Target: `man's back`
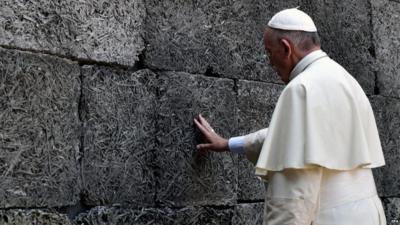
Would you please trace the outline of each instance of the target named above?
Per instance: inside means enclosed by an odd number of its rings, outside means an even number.
[[[323,51],[319,50],[311,53],[302,59],[294,69],[292,73],[292,79],[282,92],[276,106],[256,168],[261,176],[263,171],[278,171],[288,168],[308,168],[318,165],[329,169],[340,170],[351,170],[358,167],[373,168],[384,165],[384,160],[374,116],[368,99],[360,86],[345,69],[328,57]]]

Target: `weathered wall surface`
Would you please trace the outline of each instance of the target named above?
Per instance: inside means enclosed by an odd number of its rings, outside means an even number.
[[[265,187],[253,174],[253,166],[244,156],[227,153],[199,153],[194,149],[201,137],[194,127],[193,117],[199,113],[208,118],[218,132],[227,137],[245,134],[268,126],[277,99],[284,86],[265,61],[262,39],[263,29],[270,17],[281,9],[299,6],[313,17],[319,29],[324,50],[353,74],[370,98],[376,117],[387,165],[374,171],[380,196],[383,200],[389,224],[398,224],[400,220],[400,180],[399,176],[400,140],[400,24],[400,2],[392,0],[313,1],[309,0],[269,1],[243,0],[212,1],[181,0],[65,1],[17,1],[1,0],[0,15],[0,159],[0,224],[83,224],[87,225],[116,224],[261,224]]]

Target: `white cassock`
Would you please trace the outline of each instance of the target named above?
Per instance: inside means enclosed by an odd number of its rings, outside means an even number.
[[[378,196],[371,168],[379,167],[385,164],[374,116],[369,101],[357,81],[341,66],[331,59],[323,51],[319,50],[311,53],[302,59],[291,72],[291,80],[282,93],[278,101],[270,123],[270,127],[245,136],[234,138],[243,140],[243,148],[248,159],[256,165],[256,174],[268,180],[268,187],[265,206],[265,224],[271,225],[385,225],[386,221],[381,201]]]

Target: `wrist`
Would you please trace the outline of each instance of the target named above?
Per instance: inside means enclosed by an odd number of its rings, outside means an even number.
[[[223,139],[223,151],[229,152],[230,151],[229,147],[229,143],[228,139]]]

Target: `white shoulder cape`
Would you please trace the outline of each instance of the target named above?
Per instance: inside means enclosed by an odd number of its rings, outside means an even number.
[[[323,51],[319,50],[308,55],[299,62],[291,73],[292,79],[283,91],[278,101],[270,123],[269,129],[256,165],[256,175],[265,176],[268,171],[280,171],[286,168],[305,168],[319,166],[337,170],[350,170],[358,167],[365,168],[372,168],[381,166],[385,164],[376,124],[372,109],[368,99],[357,81],[342,67],[327,56]]]

